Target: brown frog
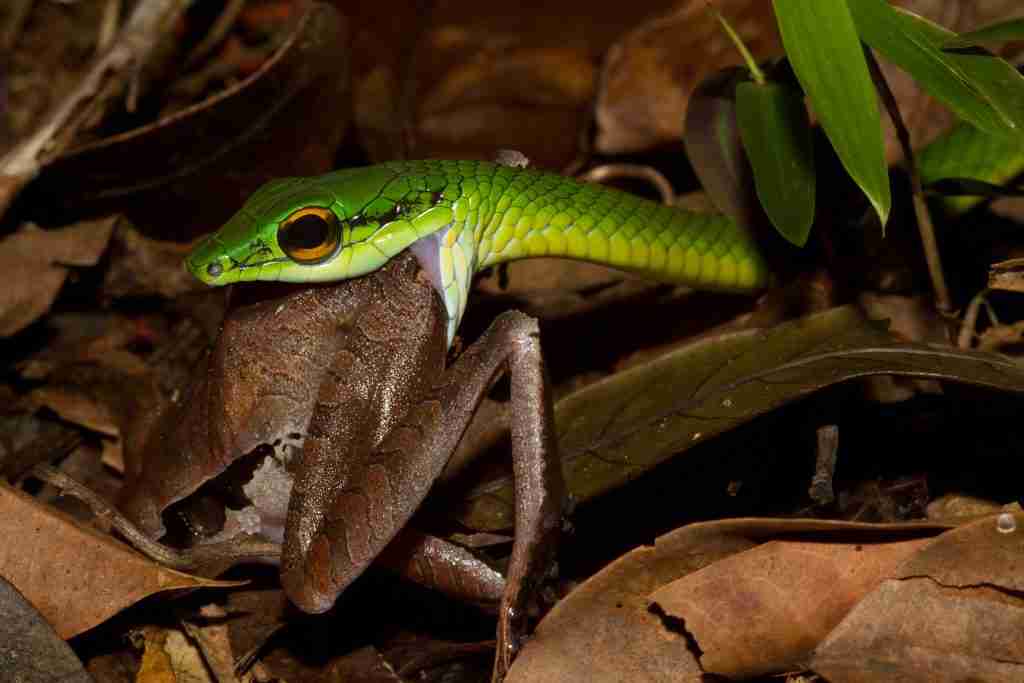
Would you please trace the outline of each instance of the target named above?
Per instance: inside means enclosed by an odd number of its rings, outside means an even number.
[[[237,307],[226,319],[218,342],[184,402],[168,414],[145,450],[158,456],[130,468],[121,509],[149,535],[158,538],[165,530],[160,513],[258,447],[294,445],[295,456],[278,473],[291,485],[286,507],[258,503],[264,536],[281,542],[280,575],[289,598],[307,613],[329,610],[340,593],[387,547],[391,561],[447,585],[460,586],[465,598],[485,600],[502,588],[466,550],[400,531],[422,502],[461,439],[479,403],[497,378],[508,372],[511,386],[511,441],[516,490],[515,537],[500,606],[495,677],[502,677],[512,659],[531,590],[550,564],[561,521],[562,481],[556,457],[551,407],[535,320],[513,311],[500,315],[481,337],[449,363],[445,308],[413,255],[401,255],[372,275],[327,286],[310,287],[277,299]],[[241,549],[235,559],[252,559]]]

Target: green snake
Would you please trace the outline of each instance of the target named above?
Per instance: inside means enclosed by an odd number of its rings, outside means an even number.
[[[473,277],[480,269],[517,259],[546,256],[584,260],[699,289],[753,293],[769,284],[769,270],[752,237],[725,215],[695,213],[670,207],[601,185],[586,183],[556,174],[486,162],[433,160],[392,162],[313,177],[274,180],[261,187],[223,227],[200,242],[186,260],[188,270],[210,286],[246,281],[322,282],[347,279],[370,273],[404,250],[411,248],[442,298],[448,313],[448,341],[450,345],[465,309]]]

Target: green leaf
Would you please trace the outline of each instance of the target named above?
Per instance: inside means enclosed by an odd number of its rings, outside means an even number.
[[[961,122],[918,153],[918,165],[922,182],[926,187],[949,179],[978,181],[994,185],[1003,185],[1024,172],[1024,141],[1013,140],[1007,141],[1005,137],[991,135],[968,124]],[[965,212],[984,200],[984,196],[955,196],[942,198],[942,202],[947,211],[957,214]]]
[[[584,502],[631,481],[664,461],[756,417],[836,383],[870,375],[886,374],[944,379],[1017,393],[1024,392],[1024,367],[1005,356],[901,342],[878,323],[866,319],[856,308],[847,305],[767,329],[740,332],[699,341],[590,385],[559,400],[555,407],[556,434],[568,492],[577,502]],[[504,477],[473,488],[456,515],[461,522],[474,529],[500,529],[512,526],[515,496],[511,477]]]
[[[943,49],[961,49],[986,44],[1024,40],[1024,17],[1000,22],[951,38],[943,43]]]
[[[770,82],[763,83],[745,82],[738,84],[736,92],[736,113],[743,144],[753,169],[758,198],[776,229],[788,240],[797,246],[805,245],[814,218],[815,206],[815,184],[813,146],[810,124],[802,93],[783,84]]]
[[[862,40],[891,62],[908,72],[929,93],[944,103],[960,117],[990,134],[1017,137],[1024,135],[1024,80],[1011,65],[995,56],[946,52],[941,49],[955,34],[919,16],[892,8],[883,0],[858,0],[849,4]]]
[[[865,193],[884,226],[891,208],[891,195],[876,93],[849,8],[845,0],[774,0],[774,7],[786,53],[800,83],[810,100],[823,129],[848,173]]]

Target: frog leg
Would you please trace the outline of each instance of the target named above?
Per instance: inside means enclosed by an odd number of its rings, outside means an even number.
[[[499,618],[499,667],[506,669],[515,650],[516,640],[534,584],[551,562],[561,522],[562,480],[556,453],[551,405],[535,320],[515,311],[498,317],[485,334],[444,371],[367,456],[346,459],[343,477],[309,464],[339,460],[338,448],[348,450],[374,428],[362,401],[346,400],[341,409],[315,410],[304,450],[308,463],[295,483],[298,490],[309,486],[303,478],[333,477],[333,500],[320,500],[324,512],[318,524],[308,524],[294,535],[307,550],[284,555],[281,580],[291,599],[305,611],[324,612],[395,536],[419,506],[459,442],[480,401],[500,374],[509,372],[511,384],[513,469],[516,495],[515,536]]]

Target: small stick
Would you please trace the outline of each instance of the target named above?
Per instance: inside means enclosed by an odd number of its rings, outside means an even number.
[[[661,197],[662,203],[671,206],[675,205],[676,199],[676,194],[671,184],[665,176],[651,166],[638,164],[616,163],[597,166],[580,176],[582,180],[601,183],[618,178],[632,178],[645,180],[651,183],[658,191]]]
[[[121,0],[107,0],[103,12],[99,29],[96,49],[98,53],[103,53],[109,48],[117,34],[118,23],[121,13]]]
[[[203,573],[209,572],[218,573],[228,566],[242,562],[279,563],[280,545],[246,534],[235,540],[199,546],[184,550],[177,550],[159,543],[148,536],[105,500],[90,489],[50,465],[43,463],[32,469],[32,476],[56,487],[86,504],[96,516],[108,522],[124,536],[134,548],[150,559],[176,570]]]
[[[229,0],[207,34],[185,59],[185,67],[193,66],[207,57],[224,39],[232,28],[245,5],[246,0]]]
[[[946,281],[934,228],[924,197],[920,175],[915,159],[909,134],[898,107],[895,97],[870,49],[864,49],[865,54],[873,80],[894,126],[911,180],[914,211],[934,292],[936,309],[942,314],[951,314],[954,309],[950,293]]]

